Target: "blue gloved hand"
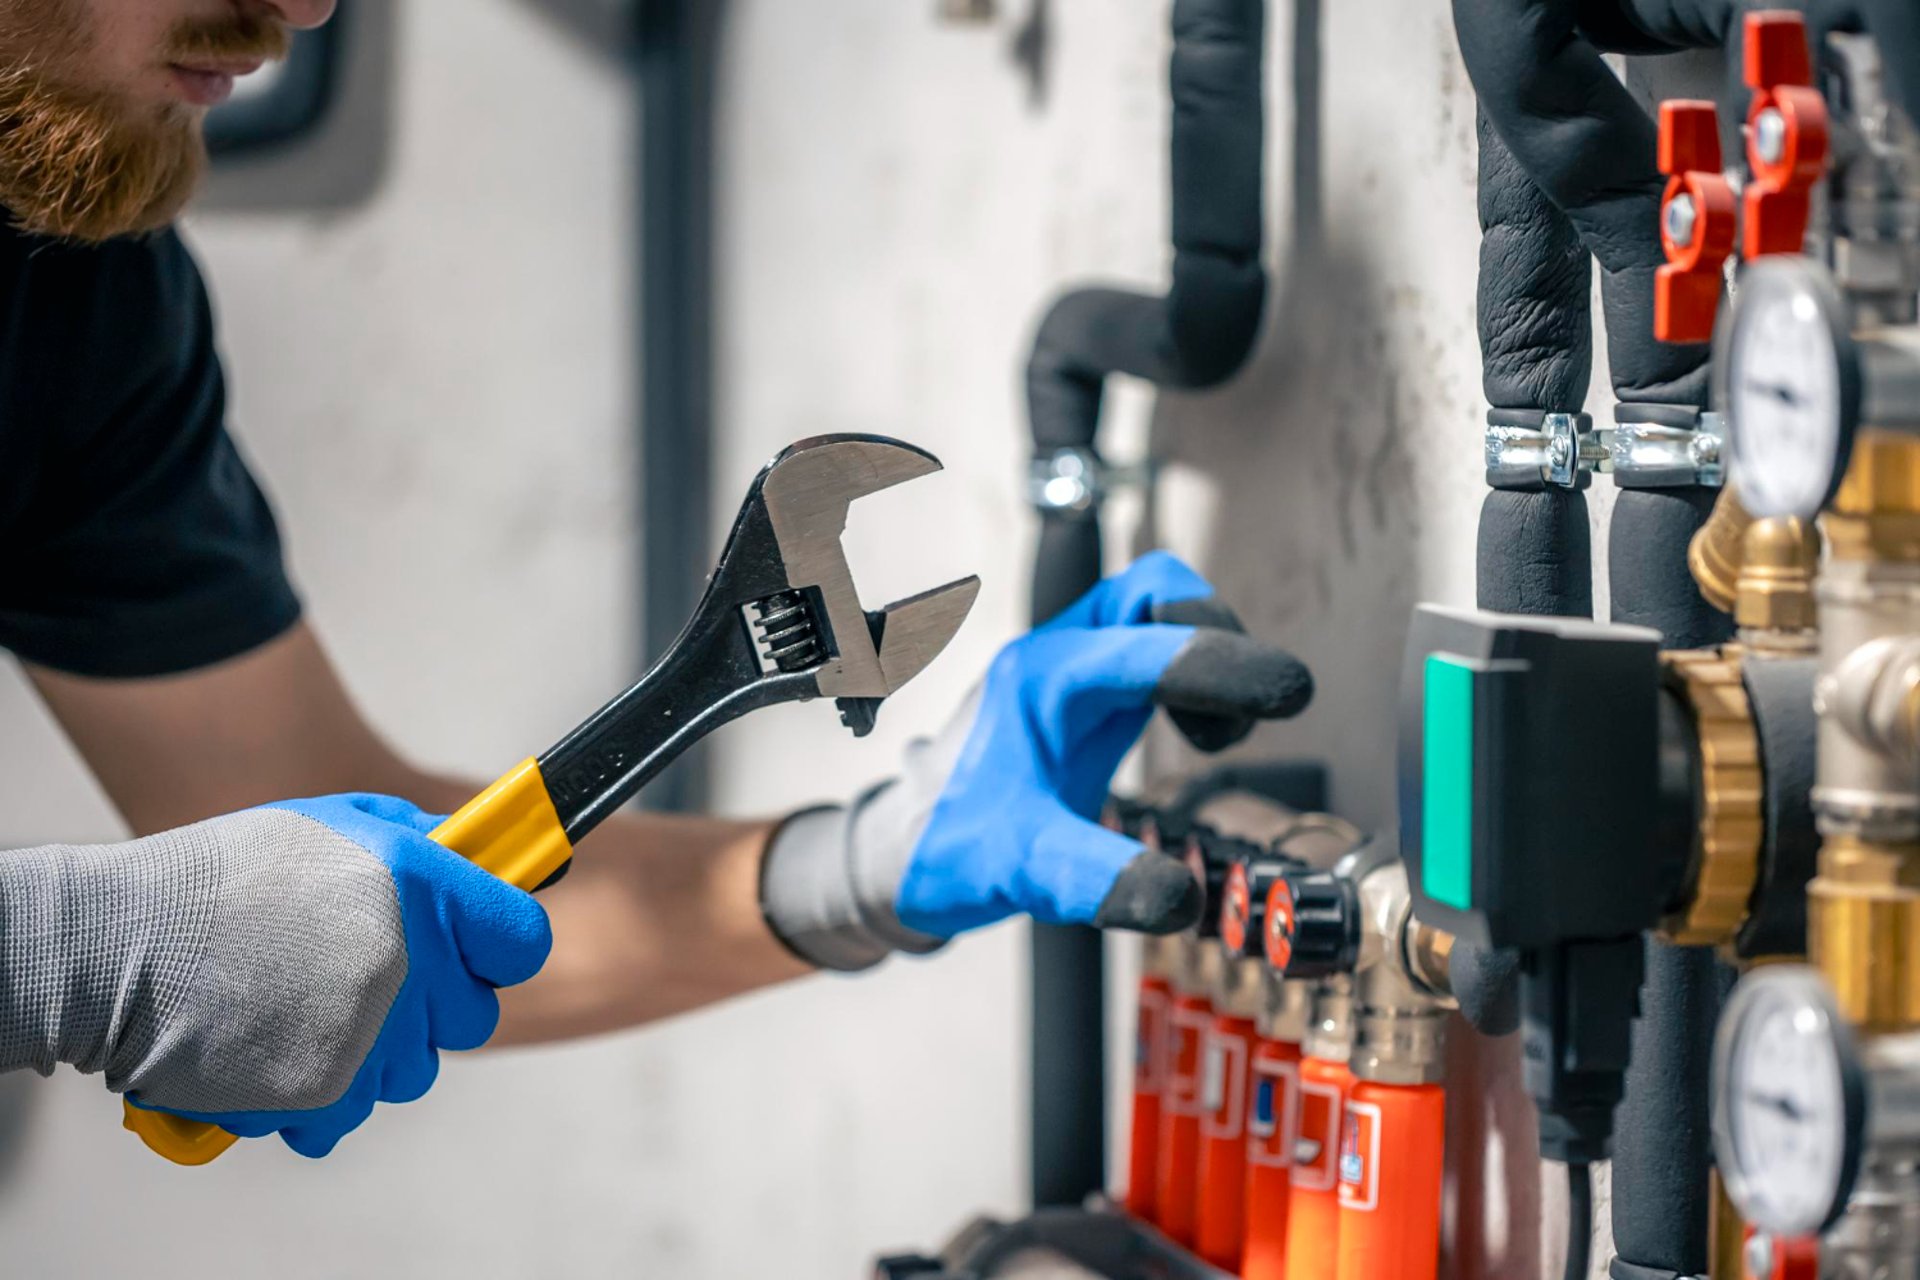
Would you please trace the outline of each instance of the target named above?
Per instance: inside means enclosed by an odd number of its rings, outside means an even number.
[[[193,936],[167,939],[171,947],[195,953],[183,992],[135,1061],[107,1064],[110,1082],[138,1104],[214,1123],[246,1138],[278,1133],[296,1153],[320,1158],[369,1117],[377,1102],[404,1103],[424,1096],[437,1076],[439,1051],[476,1049],[492,1035],[500,1015],[496,989],[526,981],[541,969],[552,944],[547,916],[534,899],[426,838],[439,820],[396,798],[360,795],[293,802],[244,813],[165,836],[197,847],[165,854],[176,889],[184,866],[207,876],[214,899]]]
[[[1255,719],[1294,715],[1311,699],[1311,677],[1296,658],[1246,637],[1204,579],[1172,556],[1157,552],[1095,589],[1060,616],[1001,651],[980,689],[943,734],[910,750],[903,776],[848,808],[801,815],[778,835],[765,863],[763,898],[770,924],[801,955],[828,968],[864,968],[892,950],[926,951],[953,935],[1021,913],[1048,922],[1172,933],[1194,921],[1201,895],[1185,867],[1097,824],[1113,775],[1159,706],[1170,709],[1196,744],[1215,750],[1245,735]]]

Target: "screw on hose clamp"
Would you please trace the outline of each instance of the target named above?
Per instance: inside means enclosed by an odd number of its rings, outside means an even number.
[[[1091,517],[1111,494],[1120,490],[1146,487],[1151,481],[1151,464],[1110,465],[1089,448],[1067,447],[1036,455],[1031,464],[1027,483],[1030,505],[1045,515],[1070,518]]]
[[[1702,413],[1693,427],[1651,422],[1619,422],[1612,429],[1597,433],[1603,439],[1608,462],[1600,469],[1611,472],[1619,485],[1626,488],[1721,487],[1725,481],[1723,419],[1716,413]]]
[[[1489,424],[1485,434],[1485,460],[1489,478],[1517,479],[1564,488],[1577,488],[1584,474],[1603,467],[1607,452],[1593,432],[1590,418],[1583,414],[1548,413],[1541,417],[1539,427]]]

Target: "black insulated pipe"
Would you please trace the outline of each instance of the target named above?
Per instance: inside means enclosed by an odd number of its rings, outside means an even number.
[[[1591,260],[1569,219],[1533,183],[1482,114],[1480,118],[1478,201],[1482,234],[1477,310],[1484,390],[1494,422],[1537,427],[1546,413],[1579,413],[1592,375]],[[1495,487],[1483,505],[1477,551],[1477,606],[1498,612],[1590,617],[1593,611],[1590,531],[1585,495],[1577,490],[1552,489],[1535,480],[1512,487]],[[1489,475],[1489,482],[1499,486],[1516,483]]]
[[[1268,287],[1262,259],[1263,232],[1265,0],[1175,0],[1173,7],[1171,186],[1172,284],[1164,298],[1109,288],[1076,289],[1055,301],[1039,328],[1026,376],[1030,421],[1038,458],[1078,449],[1097,467],[1096,441],[1105,379],[1119,372],[1168,388],[1198,390],[1222,384],[1240,369],[1255,345]],[[1033,929],[1031,1027],[1031,1171],[1034,1202],[1041,1206],[1078,1204],[1105,1184],[1104,968],[1101,936],[1093,930],[1035,925]],[[1055,615],[1101,579],[1097,482],[1084,509],[1044,511],[1032,593],[1032,615],[1037,624]]]
[[[1173,9],[1171,188],[1172,286],[1163,298],[1114,288],[1085,288],[1066,293],[1052,305],[1036,336],[1026,378],[1030,421],[1036,453],[1042,460],[1064,450],[1084,450],[1097,461],[1096,439],[1107,376],[1132,375],[1168,389],[1199,390],[1219,386],[1237,373],[1253,349],[1265,305],[1267,278],[1263,264],[1264,100],[1264,0],[1176,0]],[[1032,599],[1035,621],[1051,618],[1101,577],[1098,501],[1084,510],[1045,512]]]
[[[1660,344],[1652,334],[1654,274],[1665,261],[1658,235],[1658,211],[1665,180],[1657,170],[1655,122],[1579,31],[1579,0],[1454,0],[1455,23],[1465,62],[1487,120],[1535,184],[1566,215],[1599,264],[1614,388],[1621,402],[1638,405],[1704,406],[1708,395],[1707,347]]]

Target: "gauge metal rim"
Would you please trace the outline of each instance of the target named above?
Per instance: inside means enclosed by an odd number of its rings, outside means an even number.
[[[1818,969],[1802,965],[1771,965],[1755,970],[1739,983],[1726,1005],[1715,1035],[1712,1069],[1711,1128],[1716,1166],[1722,1174],[1729,1197],[1749,1225],[1786,1238],[1811,1238],[1825,1233],[1846,1212],[1865,1153],[1867,1090],[1857,1040]],[[1742,1020],[1773,987],[1790,986],[1801,1000],[1819,1011],[1839,1062],[1842,1099],[1842,1152],[1838,1183],[1819,1223],[1769,1221],[1754,1212],[1751,1186],[1733,1140],[1729,1090],[1734,1045]]]
[[[1748,263],[1741,271],[1734,305],[1725,309],[1715,337],[1712,364],[1712,401],[1724,419],[1728,456],[1734,485],[1747,509],[1758,519],[1791,516],[1812,520],[1832,502],[1850,466],[1863,400],[1861,360],[1845,306],[1827,273],[1808,259],[1792,255],[1773,255]],[[1752,315],[1754,303],[1777,291],[1790,295],[1801,291],[1813,298],[1833,338],[1840,403],[1836,456],[1825,494],[1812,510],[1773,508],[1774,504],[1760,502],[1738,481],[1740,473],[1749,469],[1743,447],[1744,438],[1728,384],[1734,350],[1739,340],[1744,319]]]

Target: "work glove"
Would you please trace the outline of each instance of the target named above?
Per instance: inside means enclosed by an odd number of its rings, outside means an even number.
[[[532,898],[426,838],[437,821],[403,801],[379,796],[341,796],[255,809],[117,846],[52,846],[0,854],[0,1069],[32,1068],[46,1076],[58,1062],[105,1075],[107,1085],[139,1105],[217,1124],[246,1138],[278,1133],[295,1152],[318,1158],[369,1117],[376,1102],[403,1103],[422,1097],[436,1078],[439,1049],[474,1049],[490,1038],[499,1017],[496,988],[526,981],[543,965],[552,941],[545,912]]]
[[[1094,589],[1060,616],[1002,650],[982,683],[940,734],[909,747],[901,775],[845,807],[814,810],[790,819],[773,837],[762,867],[762,906],[770,926],[800,957],[822,968],[857,971],[896,951],[927,953],[957,934],[1023,913],[1044,922],[1170,933],[1192,924],[1201,908],[1202,893],[1183,865],[1097,824],[1117,766],[1141,736],[1157,706],[1165,706],[1195,744],[1216,751],[1245,736],[1255,720],[1294,715],[1311,700],[1312,679],[1296,658],[1246,637],[1204,579],[1170,555],[1156,552]]]

